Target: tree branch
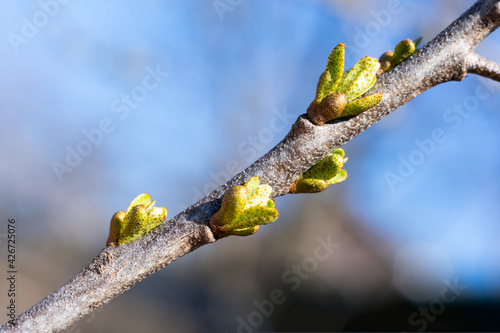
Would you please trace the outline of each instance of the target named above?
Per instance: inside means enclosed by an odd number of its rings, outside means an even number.
[[[194,205],[176,216],[154,231],[131,243],[103,249],[90,265],[63,286],[15,319],[13,324],[7,323],[1,327],[1,331],[14,332],[58,331],[65,328],[91,311],[122,293],[138,282],[177,259],[203,245],[217,241],[208,226],[209,217],[219,209],[222,196],[232,186],[242,184],[252,176],[258,176],[262,182],[273,186],[273,197],[287,194],[291,185],[297,177],[336,148],[341,146],[394,110],[433,86],[453,80],[461,81],[468,71],[498,80],[499,67],[473,53],[474,47],[500,25],[500,0],[480,0],[424,47],[394,69],[382,74],[368,94],[383,91],[383,99],[377,106],[353,118],[336,120],[323,126],[314,126],[304,114],[298,118],[291,130],[279,144],[249,167]]]
[[[493,80],[500,81],[500,65],[473,52],[471,52],[467,57],[466,62],[467,68],[467,72],[477,74]]]

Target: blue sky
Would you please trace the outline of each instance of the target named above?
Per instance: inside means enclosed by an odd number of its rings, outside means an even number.
[[[347,65],[351,66],[364,55],[377,57],[403,39],[421,37],[426,43],[474,2],[470,1],[361,1],[357,2],[287,1],[235,1],[226,12],[218,11],[213,2],[186,1],[127,3],[116,1],[59,2],[48,1],[3,2],[0,21],[2,61],[0,65],[1,140],[2,216],[16,216],[27,224],[26,237],[49,239],[63,246],[99,247],[108,226],[101,224],[139,193],[146,192],[168,209],[170,218],[195,201],[214,182],[221,184],[224,177],[244,168],[275,145],[285,135],[296,117],[304,112],[314,95],[315,85],[330,51],[339,41],[348,44]],[[449,269],[475,293],[499,295],[500,288],[499,207],[500,190],[499,123],[500,86],[470,74],[463,82],[448,83],[429,90],[346,144],[348,180],[337,186],[347,210],[373,232],[405,255],[417,244],[419,259],[439,253],[440,262],[422,260],[429,270]],[[491,34],[476,51],[499,62],[499,33]],[[86,154],[69,166],[66,160],[69,151],[79,149]],[[397,168],[413,159],[413,169],[402,177]],[[55,173],[54,163],[65,164],[72,172]],[[285,196],[277,204],[288,209],[295,209]],[[399,175],[401,181],[391,185],[388,174]],[[458,106],[467,111],[460,116],[455,111]],[[433,136],[437,129],[439,141]]]

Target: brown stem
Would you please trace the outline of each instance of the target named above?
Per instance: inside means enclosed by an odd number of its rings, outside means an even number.
[[[262,182],[273,186],[273,197],[287,194],[293,182],[304,172],[335,149],[341,146],[394,110],[433,86],[453,80],[462,80],[474,62],[470,55],[476,45],[500,25],[500,0],[480,0],[425,46],[394,69],[382,74],[375,85],[368,93],[372,94],[383,91],[383,99],[377,106],[355,117],[339,119],[321,126],[316,126],[304,115],[300,116],[283,141],[245,170],[185,211],[177,215],[155,231],[129,244],[106,248],[85,268],[76,276],[56,291],[15,319],[14,324],[4,324],[0,330],[9,332],[48,331],[62,330],[97,307],[117,296],[138,282],[177,259],[201,246],[216,241],[208,225],[210,217],[219,209],[223,194],[232,186],[242,184],[252,176],[258,176]]]

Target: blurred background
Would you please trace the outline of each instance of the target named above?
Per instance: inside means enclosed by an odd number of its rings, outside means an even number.
[[[17,313],[26,310],[76,275],[104,246],[112,213],[124,209],[137,194],[147,192],[173,217],[253,162],[279,142],[313,99],[317,82],[332,48],[341,41],[347,43],[346,66],[350,67],[364,55],[378,57],[403,39],[422,37],[425,44],[473,4],[474,0],[408,1],[255,1],[239,0],[122,2],[44,0],[36,1],[2,1],[0,13],[0,127],[0,209],[1,307],[7,307],[7,220],[16,219]],[[288,195],[275,200],[281,218],[249,238],[230,237],[201,248],[156,273],[73,326],[70,332],[256,332],[385,330],[396,331],[500,331],[498,316],[500,297],[500,207],[500,150],[499,124],[500,85],[471,74],[465,80],[441,85],[417,97],[345,145],[348,179],[320,194]],[[500,62],[500,36],[494,32],[476,49],[481,55]],[[9,320],[4,309],[1,322]]]

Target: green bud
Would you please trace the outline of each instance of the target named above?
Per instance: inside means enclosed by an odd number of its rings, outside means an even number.
[[[391,62],[391,66],[390,69],[394,68],[407,58],[412,55],[415,51],[415,46],[414,42],[410,39],[407,39],[402,41],[396,45],[394,52],[393,58]]]
[[[312,122],[317,125],[322,125],[327,122],[346,115],[353,116],[367,110],[366,106],[373,105],[374,101],[381,101],[379,97],[370,98],[359,101],[356,99],[370,89],[376,83],[376,74],[380,67],[380,63],[376,59],[369,57],[362,58],[355,66],[344,72],[344,65],[345,45],[341,42],[332,51],[329,56],[325,70],[320,77],[317,87],[315,100],[310,105],[307,110],[307,113]],[[348,112],[343,111],[348,107]],[[348,106],[352,103],[355,103],[350,107]]]
[[[347,173],[342,169],[344,164],[347,160],[344,156],[344,151],[339,148],[329,154],[319,162],[314,165],[295,181],[290,188],[290,193],[314,193],[323,191],[330,185],[340,182],[346,179]]]
[[[126,211],[120,211],[114,214],[110,223],[110,232],[106,244],[107,246],[114,245],[120,245],[128,243],[140,237],[162,223],[166,219],[167,211],[164,207],[154,207],[155,201],[151,202],[150,194],[144,193],[138,196],[131,202]]]
[[[274,221],[278,218],[279,214],[275,207],[274,201],[269,197],[273,189],[268,185],[259,185],[259,177],[252,177],[246,182],[244,186],[238,185],[229,189],[224,196],[222,202],[221,207],[210,219],[210,226],[215,235],[221,238],[231,235],[244,236],[250,235],[258,231],[260,225],[268,224]]]

